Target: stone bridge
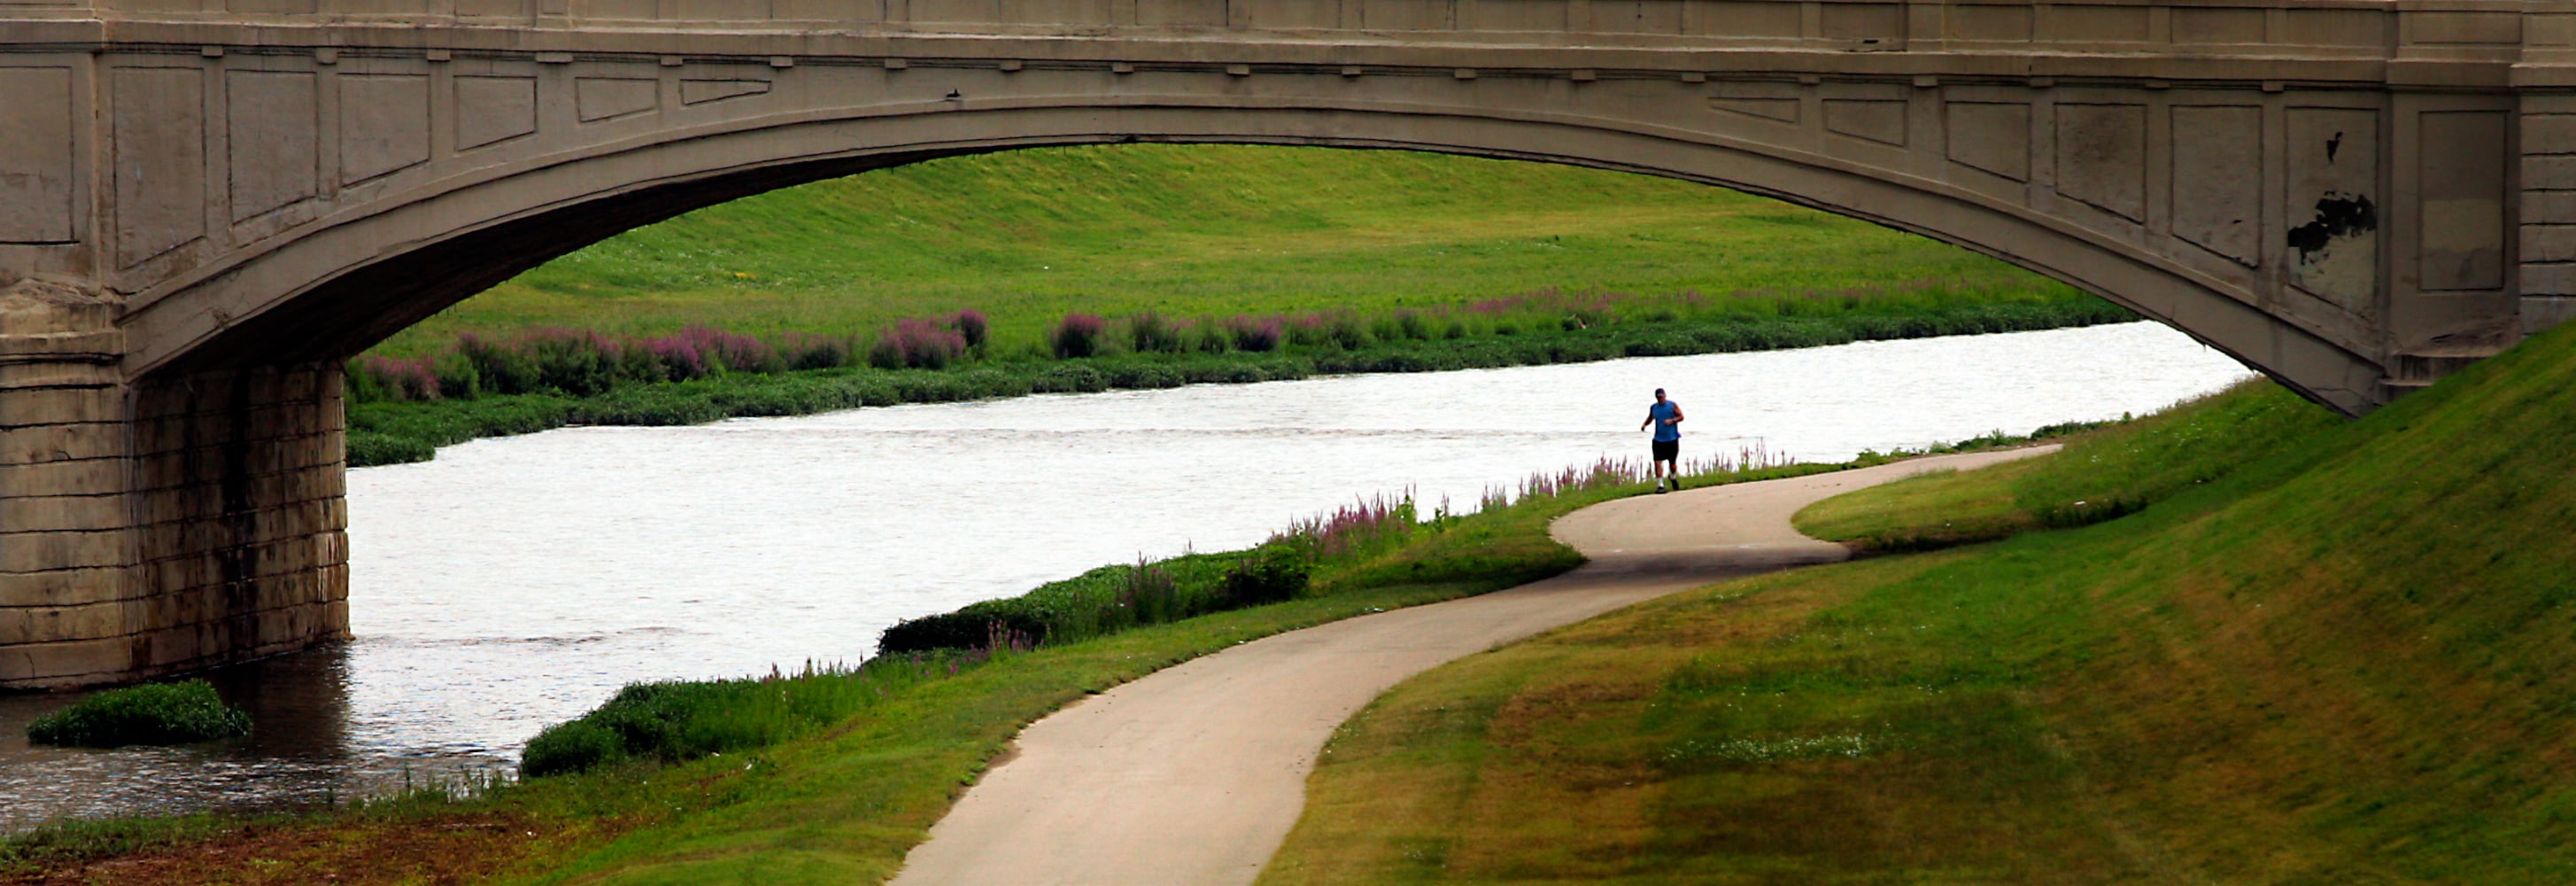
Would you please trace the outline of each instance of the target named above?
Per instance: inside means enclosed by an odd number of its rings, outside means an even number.
[[[766,189],[940,156],[1040,145],[1145,141],[1392,147],[1579,164],[1727,185],[1935,237],[2062,279],[2194,335],[2325,404],[2358,415],[2576,309],[2576,0],[330,0],[0,0],[0,671],[0,688],[121,681],[294,649],[347,634],[341,361],[378,340],[516,272],[621,230]]]

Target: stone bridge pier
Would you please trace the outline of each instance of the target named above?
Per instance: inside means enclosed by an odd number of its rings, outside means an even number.
[[[348,636],[341,368],[331,363],[166,373],[129,381],[118,366],[124,351],[115,298],[50,280],[20,280],[0,292],[0,509],[0,684],[26,688],[112,681],[249,659]]]
[[[509,276],[618,232],[742,195],[929,158],[1039,146],[1149,141],[1399,148],[1615,169],[1742,189],[1947,241],[2055,277],[2193,335],[2318,402],[2357,416],[2576,313],[2576,0],[0,0],[0,690],[126,681],[296,649],[349,634],[342,370],[348,357]]]

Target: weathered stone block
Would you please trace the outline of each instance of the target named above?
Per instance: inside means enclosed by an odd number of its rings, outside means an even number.
[[[124,637],[130,632],[126,617],[128,605],[120,601],[61,607],[0,607],[0,646]]]
[[[122,422],[125,408],[121,388],[108,386],[22,388],[0,391],[0,429],[56,424]]]
[[[126,638],[39,644],[0,648],[0,684],[28,688],[74,685],[126,677],[134,671],[133,646]]]
[[[2537,154],[2576,154],[2576,115],[2554,114],[2529,114],[2522,117],[2523,137],[2526,153]]]
[[[82,424],[57,424],[18,428],[0,428],[0,466],[35,464],[72,460],[117,457],[125,454],[127,437],[123,423],[86,423]]]
[[[124,530],[90,532],[80,531],[0,533],[0,573],[27,573],[88,567],[122,566],[131,562],[134,556],[131,533]]]
[[[2576,225],[2523,224],[2519,232],[2522,260],[2526,262],[2559,262],[2576,261]]]
[[[124,381],[122,374],[113,363],[69,362],[44,361],[40,362],[0,362],[0,390],[60,387],[111,386],[122,385]]]
[[[33,496],[100,495],[124,492],[133,466],[130,460],[122,458],[104,458],[53,462],[31,465],[0,466],[0,489],[7,489],[7,494]]]
[[[2576,156],[2524,156],[2521,161],[2523,187],[2527,190],[2543,191],[2556,190],[2561,191],[2576,190]]]
[[[2525,225],[2544,224],[2576,224],[2576,192],[2558,191],[2527,191],[2522,194],[2519,221]]]
[[[17,606],[66,606],[127,600],[138,596],[140,591],[134,584],[134,571],[132,567],[115,566],[22,573],[0,572],[0,605]]]
[[[2521,317],[2526,335],[2536,334],[2576,317],[2576,297],[2539,297],[2527,296],[2521,299]]]
[[[18,532],[38,532],[76,530],[93,531],[126,528],[132,521],[126,497],[121,495],[76,496],[13,496],[0,497],[0,526]]]
[[[2576,264],[2545,264],[2525,263],[2521,269],[2522,294],[2527,297],[2543,295],[2556,296],[2567,296],[2576,295]]]

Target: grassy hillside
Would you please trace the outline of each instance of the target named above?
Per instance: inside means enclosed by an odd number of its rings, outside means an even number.
[[[1778,575],[1685,593],[1442,668],[1400,687],[1343,728],[1310,784],[1311,807],[1264,882],[1984,882],[2557,883],[2576,878],[2576,502],[2566,471],[2576,448],[2576,327],[2550,333],[2353,424],[2288,417],[2232,471],[2191,484],[2129,516],[2075,530],[2026,532],[1997,544]],[[2259,405],[2270,393],[2242,393],[2198,406],[2202,416]],[[2064,466],[1999,481],[1993,495]],[[2127,435],[2144,448],[2152,434],[2168,420]]]
[[[2062,456],[2015,462],[1971,473],[1937,472],[1877,486],[1816,503],[1796,514],[1796,528],[1813,537],[1851,543],[1866,551],[1895,552],[1932,549],[1999,539],[2035,528],[2066,528],[2114,519],[2231,472],[2254,457],[2285,448],[2339,424],[2338,417],[2267,380],[2256,379],[2216,395],[2106,430],[2072,438]]]
[[[992,316],[997,341],[1018,347],[1071,310],[1116,316],[1149,310],[1186,317],[1344,308],[1369,317],[1396,309],[1518,296],[1538,290],[1609,291],[1664,297],[1680,293],[1898,291],[1933,285],[2000,298],[2076,299],[2072,289],[1954,247],[1732,191],[1623,173],[1403,152],[1236,146],[1134,145],[1031,150],[939,160],[753,196],[627,233],[547,264],[401,334],[378,350],[396,356],[431,352],[463,332],[573,325],[616,335],[660,334],[695,323],[763,336],[786,332],[868,333],[896,319],[975,309]]]

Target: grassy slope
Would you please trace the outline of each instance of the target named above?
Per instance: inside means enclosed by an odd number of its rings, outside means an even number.
[[[2254,380],[2220,394],[2068,441],[2063,456],[2016,462],[1972,473],[1941,472],[1889,483],[1819,502],[1799,512],[1793,521],[1800,531],[1817,538],[1855,543],[1865,550],[1904,551],[1994,540],[2034,528],[2076,526],[2117,517],[2225,475],[2253,456],[2289,445],[2338,424],[2337,417],[2268,381]]]
[[[1344,728],[1310,785],[1312,805],[1264,882],[2104,882],[2109,881],[2567,883],[2576,870],[2576,556],[2576,488],[2565,482],[2576,426],[2576,327],[2546,335],[2359,422],[2284,435],[2237,470],[2121,519],[2076,530],[2026,533],[1994,545],[1779,575],[1685,593],[1442,668],[1400,687]]]
[[[745,198],[618,236],[530,272],[399,335],[380,350],[407,355],[443,345],[460,331],[559,325],[641,334],[706,322],[745,332],[871,331],[891,319],[972,307],[992,314],[1002,344],[1034,342],[1040,328],[1073,309],[1113,315],[1148,309],[1186,316],[1346,307],[1370,315],[1390,308],[1509,296],[1548,287],[1642,293],[1835,290],[1939,279],[1960,288],[2064,299],[2073,290],[1965,250],[1757,197],[1686,183],[1578,168],[1400,152],[1233,146],[1137,145],[1021,151],[934,161]]]

